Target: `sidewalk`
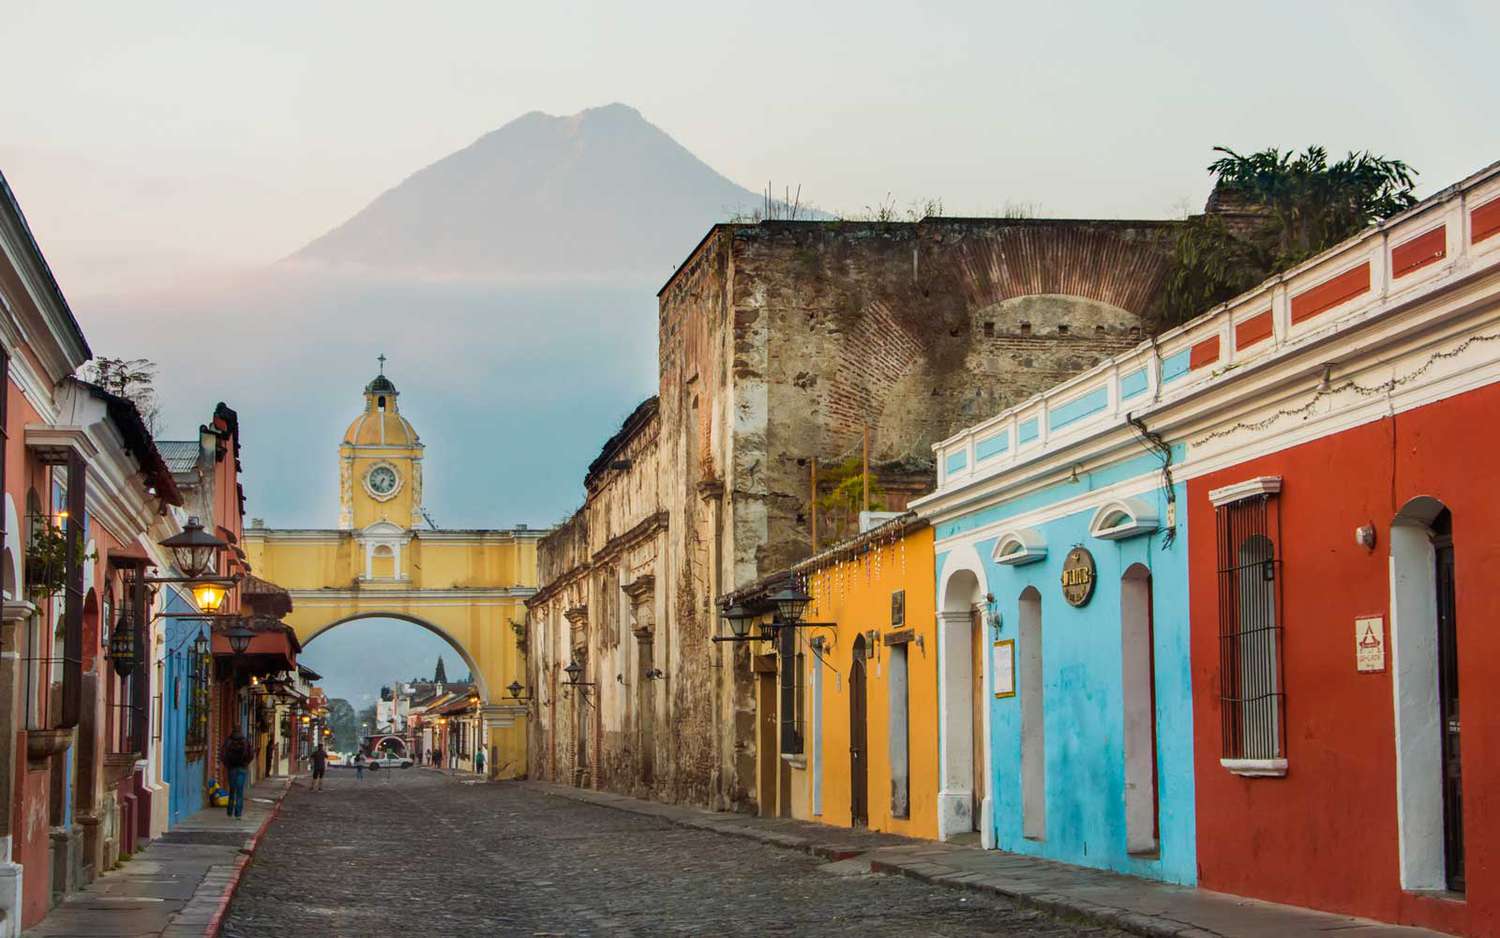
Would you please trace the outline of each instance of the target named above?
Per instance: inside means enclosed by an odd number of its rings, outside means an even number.
[[[125,863],[102,876],[52,910],[37,926],[23,933],[23,938],[56,938],[85,935],[156,936],[163,938],[200,938],[217,934],[220,918],[259,839],[275,815],[291,783],[287,778],[272,778],[253,785],[247,793],[244,816],[230,819],[223,808],[206,808],[194,814]]]
[[[1260,938],[1327,937],[1329,931],[1352,938],[1415,938],[1439,933],[1269,903],[968,846],[938,843],[792,820],[764,818],[640,800],[607,792],[530,781],[518,783],[551,795],[659,818],[675,825],[751,839],[837,861],[866,864],[872,872],[901,874],[935,884],[987,892],[1063,917],[1111,927],[1139,935],[1190,938]]]

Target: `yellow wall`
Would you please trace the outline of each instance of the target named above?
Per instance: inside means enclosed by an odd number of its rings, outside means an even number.
[[[810,724],[813,717],[811,669],[823,666],[822,715],[822,814],[812,815],[812,726],[803,731],[808,765],[793,771],[793,816],[846,827],[851,820],[850,703],[848,680],[853,645],[859,633],[877,629],[881,637],[867,663],[868,812],[870,829],[932,839],[938,837],[936,809],[939,776],[937,654],[934,590],[933,533],[926,525],[868,553],[809,572],[807,590],[814,600],[806,615],[807,621],[838,623],[835,628],[800,629],[808,672],[804,676],[805,710]],[[909,818],[891,818],[888,665],[893,651],[883,643],[891,627],[892,592],[905,589],[905,627],[916,634],[907,646],[909,691]],[[807,641],[820,636],[832,641],[821,666],[806,647]]]
[[[513,623],[525,622],[525,600],[535,592],[537,543],[541,532],[444,532],[424,538],[416,531],[402,550],[404,580],[364,579],[364,550],[350,531],[284,531],[254,528],[245,532],[244,545],[253,572],[289,590],[294,608],[285,620],[304,644],[335,624],[356,618],[376,616],[407,619],[430,629],[457,646],[481,684],[492,746],[500,747],[495,765],[507,777],[526,773],[525,705],[511,702],[505,689],[513,681],[526,685],[523,653]]]

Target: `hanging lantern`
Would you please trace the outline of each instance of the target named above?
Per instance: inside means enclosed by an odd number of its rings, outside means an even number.
[[[204,530],[197,517],[190,517],[180,533],[159,541],[160,545],[171,550],[177,567],[184,577],[195,578],[202,577],[217,571],[219,555],[229,544]]]
[[[136,655],[134,629],[127,611],[122,610],[110,639],[109,646],[109,655],[113,667],[117,675],[124,677],[132,673],[135,668]]]

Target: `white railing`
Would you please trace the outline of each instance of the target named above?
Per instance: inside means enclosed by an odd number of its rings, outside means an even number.
[[[1129,411],[1139,412],[1189,393],[1228,371],[1274,357],[1375,315],[1388,304],[1456,273],[1500,265],[1500,166],[1499,162],[1215,309],[1170,331],[934,445],[940,493],[1028,461],[1092,433],[1118,425]]]

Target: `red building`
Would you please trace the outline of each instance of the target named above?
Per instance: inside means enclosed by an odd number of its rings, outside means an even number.
[[[1187,350],[1187,371],[1144,421],[1178,446],[1178,477],[1187,479],[1199,885],[1208,889],[1465,934],[1500,935],[1500,760],[1499,592],[1492,585],[1500,563],[1500,440],[1500,171],[1498,164],[1164,339],[1164,346]]]

